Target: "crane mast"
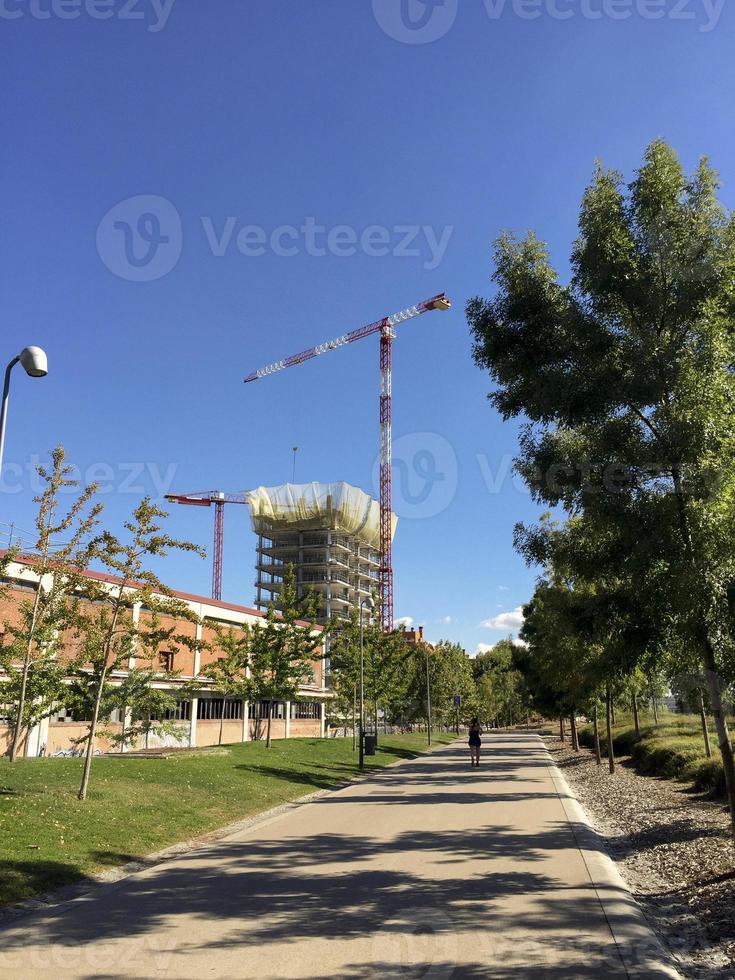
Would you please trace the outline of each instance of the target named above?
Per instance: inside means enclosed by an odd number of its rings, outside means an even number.
[[[452,304],[444,292],[404,310],[368,324],[334,339],[274,363],[252,373],[244,379],[245,383],[253,382],[289,367],[297,365],[322,354],[376,333],[380,335],[379,353],[380,375],[379,406],[380,446],[380,570],[379,581],[380,603],[380,619],[383,630],[388,631],[393,630],[392,510],[392,343],[395,336],[395,326],[432,310],[449,310]]]

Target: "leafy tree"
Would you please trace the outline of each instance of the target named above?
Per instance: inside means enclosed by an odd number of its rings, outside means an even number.
[[[312,662],[316,653],[323,645],[324,631],[316,627],[318,599],[311,593],[302,600],[298,599],[293,565],[289,563],[286,568],[280,594],[282,612],[279,617],[271,603],[263,622],[253,628],[248,659],[248,690],[250,699],[267,701],[267,748],[271,747],[272,700],[295,700],[301,685],[313,676]]]
[[[213,626],[215,637],[212,649],[220,654],[215,660],[209,663],[202,669],[201,674],[212,681],[212,689],[223,698],[223,708],[220,721],[218,744],[222,745],[225,708],[228,699],[246,699],[248,694],[247,666],[250,653],[252,631],[248,625],[224,628],[216,622]]]
[[[158,672],[145,668],[134,667],[130,669],[119,686],[111,690],[109,700],[112,706],[118,707],[128,721],[124,721],[121,731],[110,736],[112,742],[117,744],[122,748],[127,745],[136,745],[142,737],[145,749],[149,748],[149,739],[151,734],[158,736],[171,736],[180,740],[185,734],[187,729],[174,719],[168,719],[166,715],[173,715],[177,710],[180,694],[154,685],[162,679]]]
[[[489,370],[497,386],[490,399],[505,418],[526,417],[518,466],[537,500],[593,521],[604,546],[596,560],[609,575],[622,566],[637,595],[647,596],[679,635],[695,648],[705,677],[721,749],[735,834],[735,767],[723,704],[723,679],[733,676],[732,626],[735,573],[735,487],[732,365],[735,361],[735,220],[718,204],[718,178],[705,159],[689,178],[672,149],[659,139],[649,147],[642,167],[627,188],[618,173],[598,169],[582,203],[579,238],[572,253],[572,281],[564,286],[551,267],[546,247],[532,234],[520,241],[504,235],[496,245],[495,299],[475,299],[467,306],[477,364]]]
[[[331,708],[342,718],[350,718],[352,732],[353,752],[357,747],[356,723],[357,719],[357,708],[360,674],[360,625],[358,612],[353,610],[349,622],[333,633],[330,639],[330,685],[336,696]]]
[[[155,613],[190,619],[192,614],[186,604],[173,598],[170,591],[147,565],[149,559],[165,557],[171,549],[202,554],[201,550],[191,543],[174,539],[164,532],[161,522],[168,515],[146,498],[135,509],[130,520],[126,522],[127,540],[123,542],[106,530],[95,549],[95,558],[116,580],[111,584],[95,579],[85,579],[75,610],[74,628],[81,645],[77,682],[80,688],[85,688],[91,705],[91,713],[82,778],[78,798],[83,801],[87,797],[95,739],[99,722],[104,717],[103,708],[110,692],[110,674],[127,662],[134,652],[137,639],[141,633],[150,653],[167,631],[162,629]],[[133,615],[133,606],[138,602],[154,616],[149,627],[140,628]]]
[[[35,579],[33,599],[21,601],[19,608],[20,622],[6,624],[11,642],[3,648],[1,665],[8,677],[3,687],[3,698],[7,703],[13,729],[9,760],[16,761],[24,737],[32,727],[50,714],[62,695],[64,674],[57,661],[62,635],[69,618],[69,600],[82,579],[82,572],[89,565],[94,549],[92,535],[102,508],[100,504],[91,504],[98,487],[94,484],[80,491],[67,509],[60,512],[60,494],[77,489],[80,483],[70,477],[72,468],[65,463],[65,452],[61,445],[51,452],[51,467],[36,466],[44,488],[34,501],[38,506],[35,522],[37,541],[31,554],[24,557],[24,562]]]

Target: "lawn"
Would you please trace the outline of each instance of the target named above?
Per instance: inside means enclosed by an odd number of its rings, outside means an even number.
[[[724,772],[713,720],[708,718],[712,758],[707,759],[700,720],[698,716],[663,713],[658,724],[641,719],[640,736],[636,733],[632,719],[626,715],[613,727],[613,743],[616,754],[630,756],[637,771],[649,775],[655,775],[687,783],[696,790],[723,797],[725,790]],[[593,748],[592,726],[585,726],[580,733],[581,744]],[[602,724],[600,734],[603,753],[606,749],[606,732]],[[732,719],[729,723],[732,731]]]
[[[76,800],[82,765],[81,759],[25,759],[11,765],[7,760],[0,761],[0,905],[16,902],[99,871],[142,856],[318,790],[333,787],[359,774],[350,739],[295,739],[275,742],[269,751],[262,742],[228,745],[221,754],[187,753],[164,759],[94,759],[90,793],[86,803]],[[425,735],[382,736],[376,756],[366,758],[368,772],[401,759],[413,758],[427,747]],[[435,743],[451,741],[454,736],[434,735]]]

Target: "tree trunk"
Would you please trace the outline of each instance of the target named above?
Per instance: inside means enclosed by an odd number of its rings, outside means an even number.
[[[14,727],[13,738],[10,753],[10,761],[15,762],[18,756],[23,728],[23,717],[26,699],[28,675],[30,670],[31,656],[41,595],[41,583],[39,582],[35,595],[28,640],[24,657],[21,681],[21,688],[18,702],[16,722]]]
[[[579,753],[579,745],[576,722],[576,713],[573,709],[570,715],[572,746],[574,751]]]
[[[700,715],[706,754],[707,758],[712,758],[712,752],[711,745],[707,723],[707,719],[706,714],[703,696],[701,690],[699,695],[700,711]]]
[[[271,747],[271,726],[272,706],[272,702],[268,700],[267,717],[267,732],[266,747],[269,748]]]
[[[375,703],[374,714],[375,741],[376,749],[378,744],[378,720],[379,716],[378,711],[378,704],[376,699]]]
[[[94,747],[94,742],[99,715],[99,713],[106,677],[106,667],[103,667],[100,676],[95,697],[92,720],[90,724],[85,757],[82,779],[78,795],[78,799],[82,801],[86,800],[90,776]]]
[[[735,761],[726,718],[723,707],[722,700],[721,684],[716,669],[713,646],[707,637],[704,649],[706,670],[705,674],[712,712],[718,737],[719,747],[721,752],[729,805],[733,836],[735,839]]]
[[[600,744],[599,731],[598,706],[595,702],[593,715],[594,733],[594,744],[596,764],[601,767],[602,761]]]
[[[560,732],[560,739],[563,744],[565,742],[565,738],[564,723],[563,716],[560,716],[559,720]]]
[[[610,698],[610,705],[612,725],[614,726],[616,723],[616,718],[615,703],[614,699],[611,693]]]
[[[607,740],[607,751],[609,770],[611,774],[615,772],[615,760],[613,740],[613,700],[610,688],[608,687],[606,693],[606,718]]]
[[[657,726],[658,723],[658,710],[657,699],[655,694],[652,699],[652,705],[654,722]]]
[[[640,726],[637,693],[634,689],[632,692],[632,706],[635,731],[637,736],[640,737]]]

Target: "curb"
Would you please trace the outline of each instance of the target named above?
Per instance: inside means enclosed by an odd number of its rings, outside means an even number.
[[[605,850],[603,839],[594,828],[586,811],[576,798],[568,783],[551,757],[541,736],[537,736],[548,758],[549,774],[575,838],[628,977],[635,980],[682,980],[672,956],[654,931],[611,858]]]
[[[303,795],[224,826],[186,840],[178,842],[134,861],[127,862],[109,870],[88,875],[83,880],[69,884],[16,904],[0,907],[0,930],[12,920],[80,898],[106,885],[113,884],[179,856],[205,850],[209,846],[247,831],[269,823],[294,809],[317,801],[325,797],[358,784],[373,781],[390,770],[428,755],[453,743],[449,742],[427,746],[412,757],[398,759],[371,772],[348,777],[331,787]]]

